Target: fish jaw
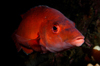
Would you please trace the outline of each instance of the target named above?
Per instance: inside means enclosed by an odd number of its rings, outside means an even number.
[[[46,50],[47,50],[54,53],[56,52],[60,52],[61,51],[70,49],[76,46],[72,45],[68,42],[64,42],[61,38],[62,37],[58,37],[58,39],[54,40],[56,42],[50,43],[46,42],[46,44],[44,44],[46,45],[40,44],[46,48]],[[60,39],[60,40],[59,41],[59,39]]]
[[[68,43],[64,42],[63,41],[60,45],[59,47],[59,44],[56,44],[56,46],[46,46],[46,49],[49,51],[54,53],[59,52],[65,50],[72,49],[70,48],[76,47]],[[62,44],[62,45],[61,46],[61,44]]]
[[[65,50],[67,50],[73,48],[77,46],[77,47],[82,45],[84,42],[84,36],[81,34],[77,36],[74,38],[75,39],[63,41],[60,36],[59,39],[61,40],[54,40],[59,42],[55,43],[55,41],[52,45],[48,43],[45,45],[46,49],[50,51],[51,52],[56,53],[54,52],[59,52]]]

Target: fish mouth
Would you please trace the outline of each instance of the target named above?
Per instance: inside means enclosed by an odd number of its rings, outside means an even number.
[[[77,37],[70,42],[71,45],[77,46],[81,46],[84,42],[84,36],[81,36]]]

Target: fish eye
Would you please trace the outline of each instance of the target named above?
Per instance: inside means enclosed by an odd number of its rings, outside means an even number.
[[[61,28],[57,25],[53,25],[52,29],[53,33],[58,33],[60,29]]]

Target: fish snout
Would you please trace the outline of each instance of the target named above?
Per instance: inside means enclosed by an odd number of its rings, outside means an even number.
[[[81,46],[84,42],[84,38],[86,38],[82,35],[80,36],[78,36],[71,41],[71,45],[77,46]]]

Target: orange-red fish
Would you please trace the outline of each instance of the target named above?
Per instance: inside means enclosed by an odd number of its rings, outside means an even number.
[[[53,52],[57,52],[68,49],[72,48],[76,46],[81,46],[84,42],[84,37],[75,27],[75,23],[70,20],[64,16],[61,12],[55,9],[45,6],[39,6],[34,8],[33,8],[29,10],[29,11],[22,15],[20,16],[22,16],[22,20],[18,28],[13,34],[12,36],[16,46],[17,50],[20,51],[21,49],[28,54],[33,52],[34,51],[40,51],[44,52],[44,53],[48,51]]]

